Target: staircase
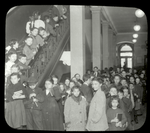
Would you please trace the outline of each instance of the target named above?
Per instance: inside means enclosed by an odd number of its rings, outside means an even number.
[[[59,26],[60,27],[56,27],[56,33],[57,35],[55,37],[51,36],[50,37],[45,45],[40,48],[34,58],[29,64],[31,67],[27,74],[28,78],[31,76],[34,76],[38,81],[38,86],[43,88],[45,80],[51,75],[61,56],[64,50],[65,46],[69,43],[70,43],[70,15],[69,6],[68,6],[66,15],[67,17],[67,19],[60,21]]]

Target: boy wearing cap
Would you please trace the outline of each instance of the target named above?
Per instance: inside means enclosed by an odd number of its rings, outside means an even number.
[[[27,129],[34,130],[41,130],[43,129],[42,118],[41,105],[41,101],[42,103],[44,99],[41,97],[42,89],[38,87],[37,86],[37,81],[34,77],[31,77],[28,79],[28,83],[29,87],[27,89],[28,94],[29,98],[29,99],[26,103],[25,105],[26,111],[27,128]]]

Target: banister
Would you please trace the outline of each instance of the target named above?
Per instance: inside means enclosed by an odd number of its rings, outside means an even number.
[[[48,39],[47,44],[45,44],[41,47],[40,47],[38,52],[36,54],[34,58],[34,60],[33,60],[28,64],[32,67],[31,68],[28,72],[28,77],[30,77],[32,75],[36,76],[34,77],[41,80],[41,76],[45,74],[46,72],[47,66],[55,53],[55,51],[59,45],[62,45],[60,44],[64,43],[64,39],[66,39],[65,35],[66,36],[69,37],[69,34],[68,34],[70,27],[70,16],[69,7],[66,14],[67,18],[67,19],[60,21],[59,26],[60,27],[56,27],[56,37],[52,36],[50,36],[49,41]]]

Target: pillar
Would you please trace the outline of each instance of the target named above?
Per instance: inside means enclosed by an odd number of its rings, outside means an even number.
[[[113,50],[113,42],[112,44],[113,38],[113,33],[112,29],[109,29],[109,35],[108,33],[109,38],[108,36],[109,40],[108,38],[109,42],[108,41],[109,50],[109,67],[113,67],[113,52],[112,54]]]
[[[96,66],[100,69],[101,69],[101,57],[102,59],[101,54],[101,26],[100,15],[100,11],[101,7],[99,6],[95,6],[97,7],[91,7],[92,17],[92,57],[93,67]]]
[[[85,15],[84,6],[70,6],[70,41],[71,57],[71,77],[72,77],[77,73],[79,73],[81,76],[82,77],[85,72],[86,68],[85,67],[85,40],[84,25]]]
[[[103,21],[102,24],[102,31],[103,37],[102,42],[103,40],[102,46],[103,44],[103,57],[102,55],[103,59],[103,70],[105,67],[109,68],[109,61],[110,63],[109,56],[109,48],[108,43],[109,37],[108,39],[108,34],[109,30],[108,32],[109,28],[108,30],[109,26],[107,21]]]

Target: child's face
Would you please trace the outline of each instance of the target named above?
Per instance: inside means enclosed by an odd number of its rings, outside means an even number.
[[[134,83],[134,78],[132,77],[130,77],[130,82],[133,83]]]
[[[117,76],[115,76],[114,80],[115,84],[118,84],[120,82],[120,78]]]
[[[121,100],[123,97],[123,93],[119,92],[118,91],[118,95]]]
[[[25,64],[26,62],[26,57],[22,57],[18,60],[22,63]]]
[[[71,81],[69,85],[70,87],[71,88],[76,85],[72,82]]]
[[[33,39],[31,38],[27,38],[25,41],[28,46],[31,46],[33,42]]]
[[[94,80],[93,82],[92,80],[92,86],[95,91],[99,89],[101,86],[99,82]]]
[[[116,99],[112,100],[112,107],[116,107],[115,108],[117,107],[119,103],[118,104],[118,100],[114,100]]]
[[[57,85],[58,81],[58,79],[57,78],[53,78],[54,84],[55,85]]]
[[[65,79],[65,84],[68,86],[70,82],[68,79],[66,81]]]
[[[45,88],[48,89],[52,88],[53,86],[53,85],[50,81],[46,81],[45,84]]]
[[[32,35],[35,36],[37,36],[38,32],[38,29],[33,29],[32,31]]]
[[[126,80],[121,80],[121,84],[124,85],[126,85]]]
[[[10,79],[12,83],[13,84],[17,84],[20,79],[20,77],[19,79],[17,75],[15,75],[11,76],[11,79]]]
[[[61,83],[60,88],[62,92],[64,89],[64,87]]]
[[[18,48],[19,47],[19,43],[17,41],[13,46],[14,48]]]
[[[124,90],[123,88],[124,96],[126,96],[130,93],[128,93],[128,89],[125,88]]]
[[[17,55],[16,54],[12,54],[8,57],[11,62],[15,62],[17,59]]]
[[[144,78],[144,74],[143,73],[139,75],[141,76],[139,77]]]
[[[136,78],[136,83],[140,83],[140,79],[138,78]]]
[[[76,77],[77,81],[78,80],[80,79],[80,75],[77,74]]]
[[[129,84],[129,89],[132,89],[130,90],[134,89],[134,88],[133,84]]]
[[[42,30],[38,33],[42,36],[44,36],[44,34],[45,30]]]
[[[79,89],[77,88],[75,88],[72,93],[75,97],[78,97],[80,93]]]
[[[123,78],[124,77],[126,77],[126,72],[124,70],[122,73]]]
[[[11,73],[15,73],[19,72],[19,71],[18,67],[12,67],[11,69]]]
[[[117,95],[117,89],[115,88],[111,88],[109,93],[110,93],[111,96],[116,95]]]

